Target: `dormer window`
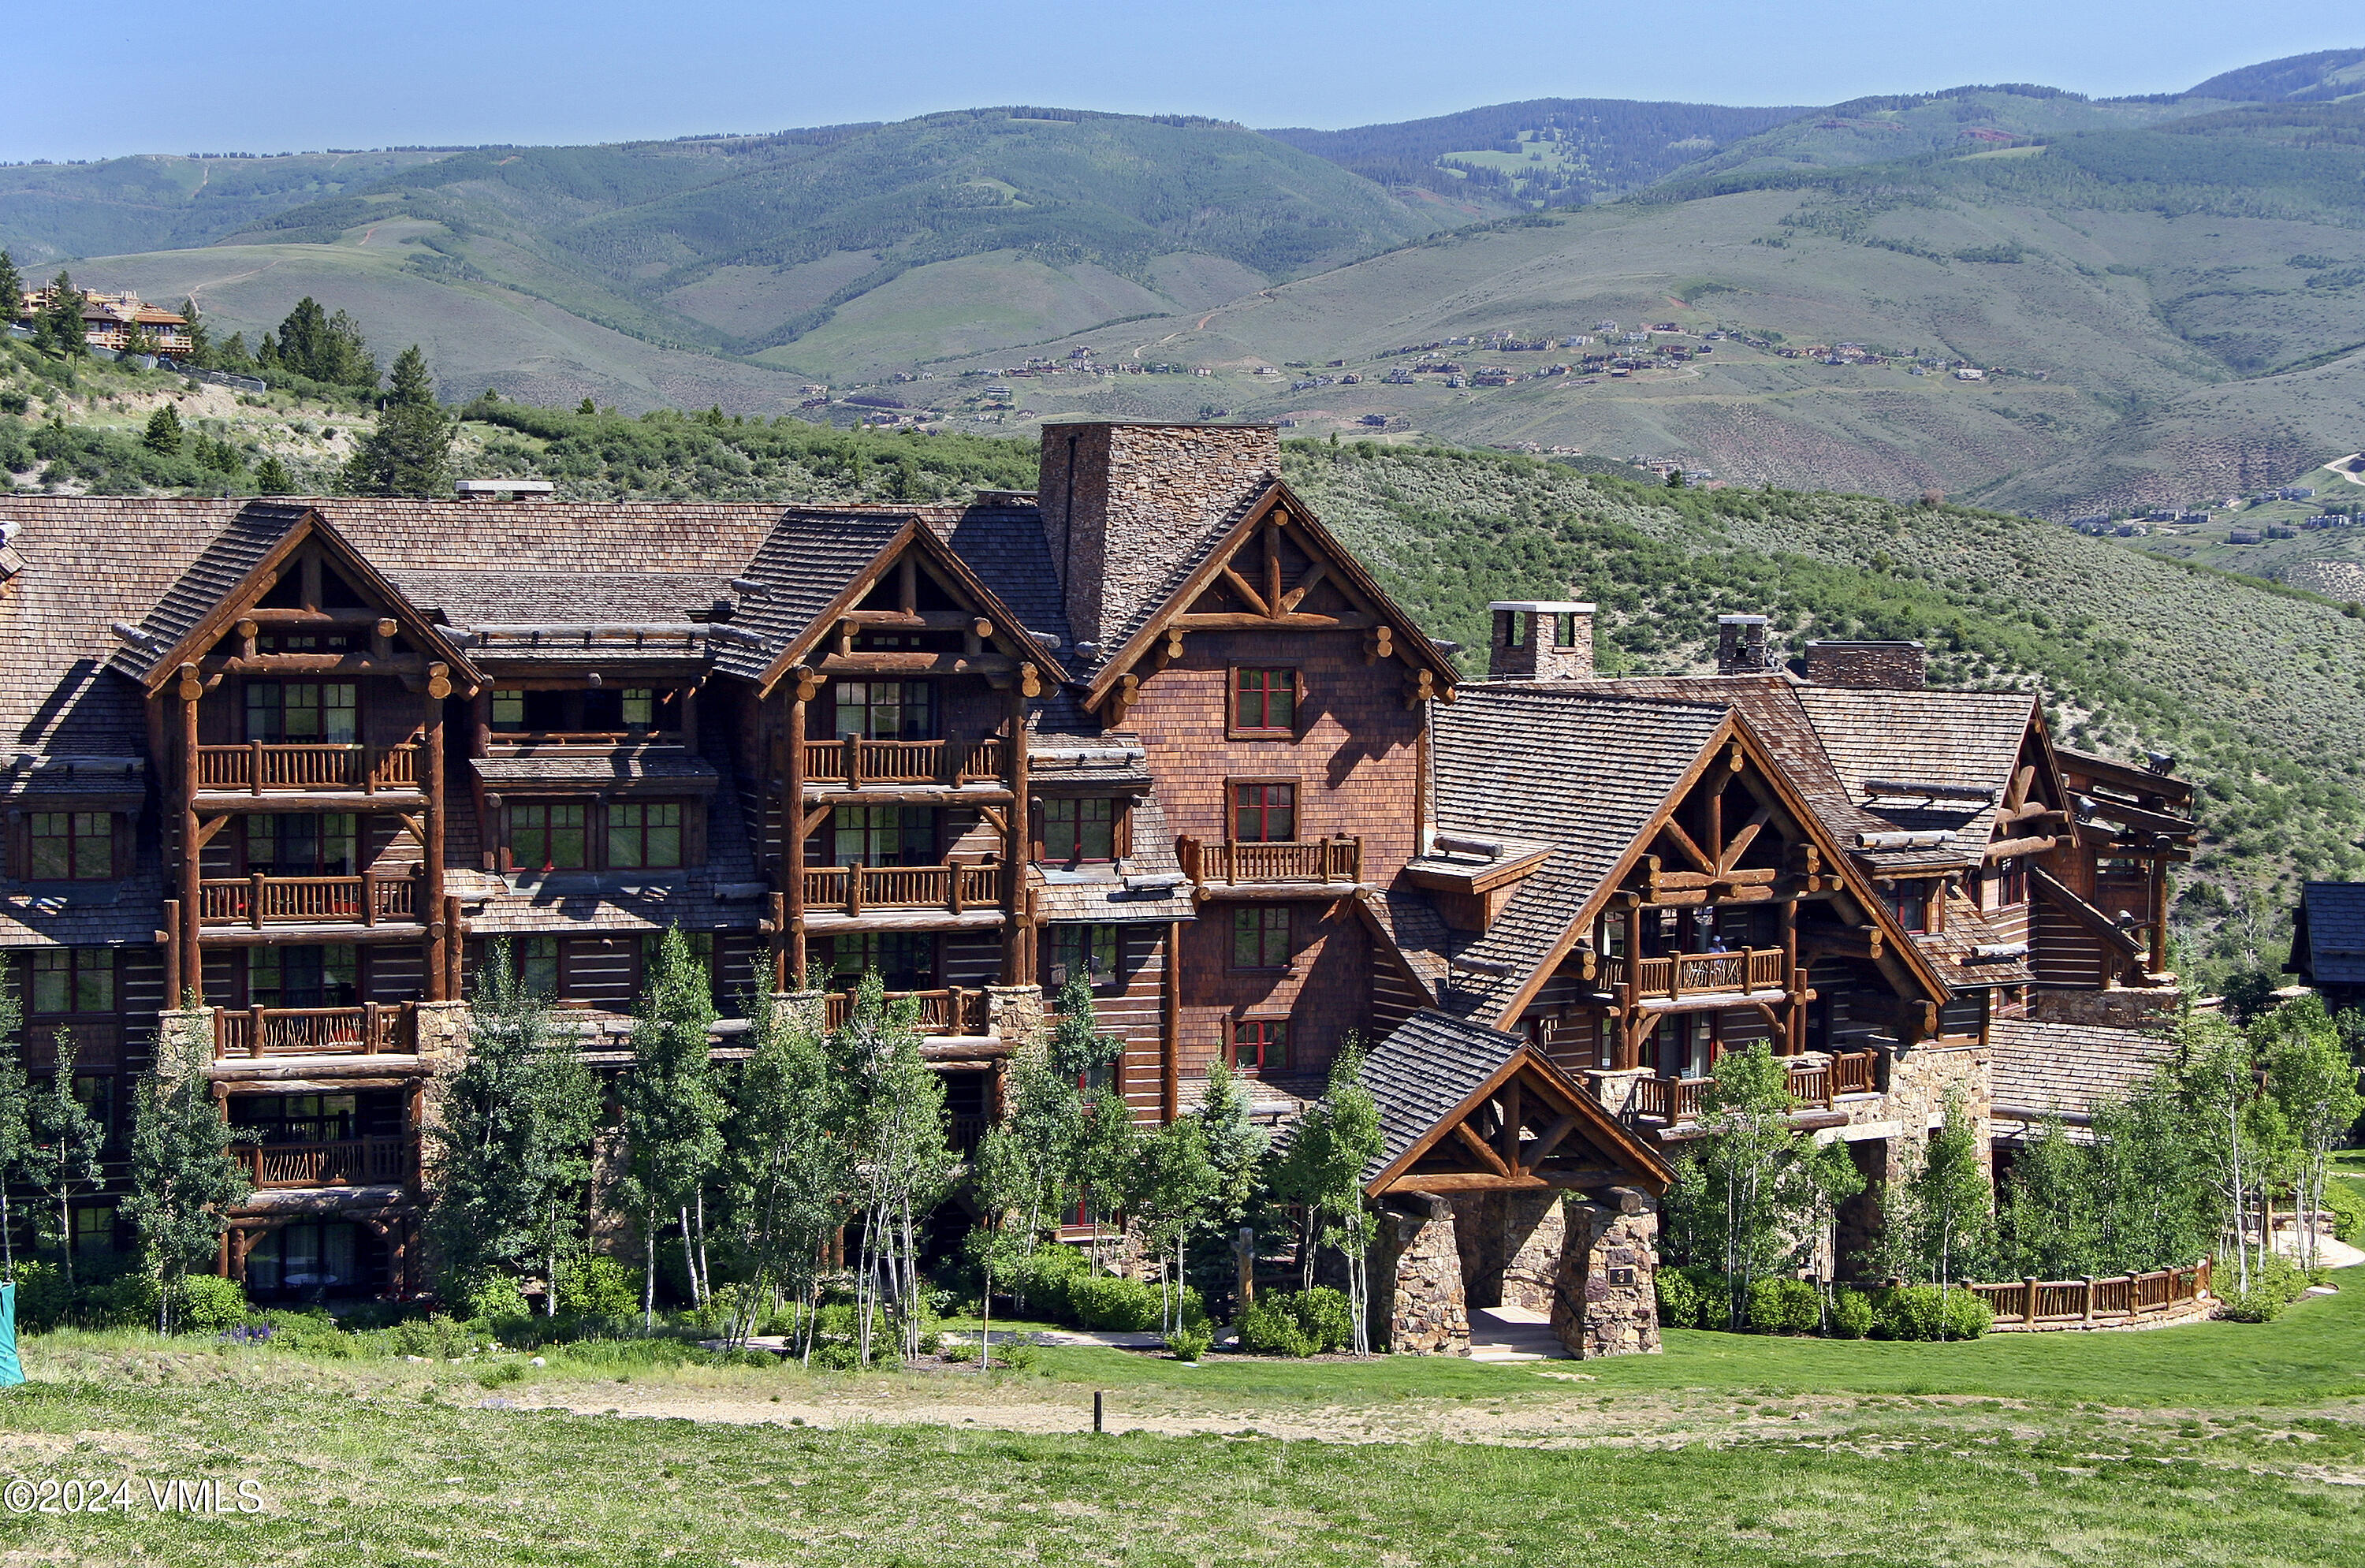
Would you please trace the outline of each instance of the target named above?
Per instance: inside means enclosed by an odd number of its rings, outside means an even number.
[[[353,683],[249,680],[245,688],[246,739],[267,744],[354,744],[358,738],[357,688]]]
[[[95,881],[110,879],[116,875],[115,816],[108,812],[34,812],[30,814],[29,880]]]
[[[1929,884],[1920,879],[1883,884],[1882,897],[1889,912],[1903,930],[1913,935],[1928,932]]]

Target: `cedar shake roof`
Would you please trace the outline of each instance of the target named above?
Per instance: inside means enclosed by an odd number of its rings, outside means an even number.
[[[850,514],[796,509],[781,517],[745,570],[744,577],[765,585],[765,592],[745,594],[730,635],[714,643],[716,668],[751,679],[761,679],[774,661],[869,567],[913,520],[906,514]]]
[[[147,679],[159,661],[187,638],[223,600],[241,586],[306,517],[306,507],[256,501],[244,506],[198,553],[138,625],[149,636],[141,648],[120,647],[114,656],[113,666],[138,679]]]
[[[1808,685],[1797,693],[1850,794],[1892,830],[1942,830],[1953,832],[1955,850],[1977,860],[1993,836],[1994,817],[2017,767],[2036,705],[2033,693],[1839,688]],[[1893,789],[1867,790],[1874,780],[1886,785],[1933,785],[1994,791],[1989,801],[1933,799]]]
[[[1508,835],[1552,846],[1552,857],[1524,880],[1486,931],[1461,948],[1461,958],[1508,968],[1499,979],[1467,971],[1457,980],[1454,1006],[1480,1021],[1494,1021],[1560,940],[1726,721],[1724,706],[1636,700],[1571,681],[1531,689],[1505,685],[1464,689],[1459,701],[1433,706],[1437,830],[1448,835]]]
[[[1359,1079],[1377,1103],[1383,1147],[1381,1156],[1362,1173],[1367,1182],[1377,1177],[1453,1112],[1527,1045],[1523,1038],[1432,1009],[1422,1009],[1401,1025],[1365,1058]]]
[[[1974,903],[1958,893],[1949,893],[1945,902],[1943,932],[1914,935],[1915,946],[1937,970],[1951,991],[2033,984],[2037,978],[2030,966],[2025,943],[2008,944]],[[2012,957],[1981,957],[1978,950],[2005,948],[2016,946],[2022,950]]]
[[[717,599],[729,604],[734,596],[728,577],[647,572],[568,573],[512,572],[492,573],[421,569],[392,571],[389,575],[412,605],[457,627],[508,624],[672,623],[707,620]]]
[[[1378,894],[1364,896],[1362,906],[1403,958],[1407,968],[1423,981],[1431,996],[1435,996],[1437,984],[1449,977],[1449,958],[1458,939],[1442,920],[1429,894],[1418,888],[1400,884]]]
[[[2137,1029],[2040,1023],[2020,1019],[1995,1019],[1989,1028],[1993,1099],[2000,1113],[2006,1108],[2088,1116],[2100,1104],[2126,1099],[2160,1067],[2175,1060],[2179,1047],[2169,1036]]]
[[[621,747],[607,749],[531,749],[521,754],[473,759],[471,765],[488,788],[519,788],[599,789],[636,783],[703,794],[714,789],[719,776],[713,765],[678,747]]]
[[[2288,968],[2320,984],[2365,985],[2365,883],[2317,881],[2305,884],[2302,895],[2292,961]]]
[[[1173,846],[1171,831],[1154,795],[1138,797],[1130,810],[1131,854],[1117,862],[1079,867],[1072,870],[1040,866],[1028,872],[1039,915],[1051,923],[1179,921],[1196,919],[1196,908],[1189,880],[1183,876]]]
[[[994,595],[1018,618],[1025,629],[1037,634],[1057,652],[1064,653],[1074,640],[1058,576],[1043,532],[1040,513],[1034,505],[1001,500],[993,504],[928,509],[921,515],[928,529],[954,550]]]

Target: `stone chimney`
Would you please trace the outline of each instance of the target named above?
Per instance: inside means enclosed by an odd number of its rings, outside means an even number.
[[[1773,667],[1768,644],[1768,617],[1756,614],[1726,614],[1718,616],[1719,641],[1717,668],[1719,675],[1761,674]]]
[[[1590,678],[1594,670],[1592,603],[1560,601],[1499,601],[1489,604],[1493,621],[1488,667],[1490,680],[1582,679]]]
[[[1153,599],[1171,589],[1174,576],[1279,476],[1278,430],[1272,426],[1080,421],[1047,425],[1042,432],[1037,500],[1048,546],[1065,595],[1069,620],[1079,644],[1094,643],[1102,658],[1115,653],[1113,643]]]
[[[1810,641],[1806,644],[1806,678],[1810,684],[1857,689],[1921,689],[1926,685],[1926,649],[1919,641]]]

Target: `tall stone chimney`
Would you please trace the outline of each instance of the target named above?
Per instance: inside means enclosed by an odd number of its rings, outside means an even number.
[[[1768,645],[1768,617],[1756,614],[1726,614],[1718,616],[1719,641],[1717,668],[1720,675],[1761,674],[1774,666]]]
[[[1280,474],[1279,439],[1273,426],[1076,421],[1047,425],[1042,431],[1038,494],[1043,529],[1078,643],[1093,643],[1104,658],[1115,651],[1113,643],[1152,599],[1170,590],[1176,572],[1240,513]]]
[[[1590,678],[1594,670],[1593,631],[1594,604],[1568,601],[1499,601],[1489,604],[1493,621],[1488,666],[1490,680],[1535,680]]]
[[[1806,643],[1806,678],[1810,684],[1859,689],[1921,689],[1926,685],[1926,648],[1918,641],[1853,641],[1821,640]]]

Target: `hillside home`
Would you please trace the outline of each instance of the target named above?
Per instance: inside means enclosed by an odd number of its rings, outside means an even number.
[[[2291,956],[2283,969],[2318,990],[2329,1009],[2365,1008],[2365,883],[2317,881],[2305,884],[2296,909]]]
[[[1590,604],[1497,603],[1485,680],[1469,682],[1281,479],[1272,427],[1086,422],[1046,430],[1038,488],[929,507],[560,501],[0,498],[0,720],[12,738],[1,780],[0,949],[28,1005],[28,1064],[50,1071],[60,1029],[121,1151],[130,1081],[149,1061],[160,1012],[194,991],[209,1014],[214,1081],[258,1189],[233,1215],[219,1264],[263,1299],[422,1289],[420,1127],[439,1073],[464,1049],[468,988],[497,953],[555,999],[592,1061],[612,1070],[657,935],[678,925],[710,960],[726,1052],[742,1014],[782,997],[833,1020],[868,971],[914,1001],[962,1147],[998,1114],[1008,1057],[1043,1024],[1046,991],[1082,980],[1121,1051],[1115,1085],[1145,1122],[1181,1114],[1218,1059],[1247,1079],[1259,1114],[1286,1123],[1351,1034],[1366,1041],[1388,1149],[1366,1186],[1384,1210],[1381,1337],[1409,1350],[1463,1346],[1473,1307],[1530,1305],[1586,1354],[1651,1349],[1656,1206],[1720,1054],[1761,1040],[1787,1060],[1801,1118],[1883,1180],[1955,1097],[1990,1132],[2000,1061],[2076,1099],[2096,1034],[2126,1036],[2166,999],[2164,866],[2190,853],[2190,790],[2167,773],[2057,749],[2034,694],[1929,689],[1917,644],[1811,642],[1786,666],[1758,615],[1723,617],[1715,676],[1596,678]],[[76,1202],[78,1245],[113,1244],[118,1184]],[[1844,1222],[1831,1267],[1878,1223],[1877,1184]]]
[[[190,353],[194,344],[188,319],[142,301],[136,294],[87,292],[83,295],[83,315],[85,337],[88,345],[119,353],[138,342],[148,344],[148,352],[169,355]],[[25,293],[17,319],[28,323],[50,305],[54,291],[47,287]]]

